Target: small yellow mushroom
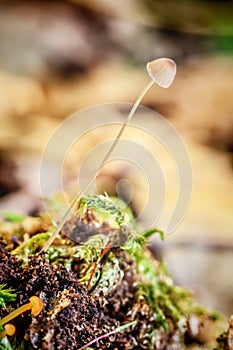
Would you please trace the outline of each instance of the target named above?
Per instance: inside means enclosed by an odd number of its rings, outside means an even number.
[[[2,326],[10,321],[22,313],[28,310],[31,310],[31,313],[33,316],[36,315],[42,310],[43,306],[43,302],[40,298],[36,296],[31,296],[33,297],[29,298],[30,302],[20,307],[12,312],[8,315],[4,317],[4,318],[0,320],[0,323]]]
[[[15,333],[15,326],[11,324],[6,324],[3,331],[0,334],[0,339],[1,339],[7,335],[9,336],[13,336]]]

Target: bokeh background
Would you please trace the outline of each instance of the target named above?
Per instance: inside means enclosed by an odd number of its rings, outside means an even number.
[[[158,57],[171,57],[177,62],[178,70],[175,82],[167,91],[154,86],[144,99],[142,104],[159,112],[173,124],[185,141],[192,163],[194,175],[194,185],[192,201],[186,216],[177,230],[162,243],[156,237],[152,239],[152,248],[155,254],[165,260],[175,281],[193,290],[198,300],[228,315],[233,312],[233,212],[233,64],[233,1],[182,0],[178,1],[164,0],[121,0],[116,2],[107,0],[74,0],[70,1],[0,1],[0,211],[14,210],[33,215],[37,214],[41,209],[39,178],[40,160],[48,139],[63,120],[79,110],[101,103],[118,102],[133,102],[148,80],[144,64]],[[136,214],[145,200],[146,184],[130,172],[126,165],[120,163],[103,170],[99,180],[99,189],[114,195],[117,182],[124,176],[133,182],[135,195],[131,204]],[[69,187],[85,154],[97,143],[105,140],[106,136],[100,131],[83,138],[77,150],[67,161],[63,185]],[[178,186],[165,156],[160,163],[168,179],[167,207],[169,211],[174,199],[174,189]],[[54,165],[52,158],[47,170],[50,180]],[[51,183],[51,193],[59,186],[55,179]],[[154,146],[146,136],[144,142],[153,151]],[[138,136],[128,129],[128,137],[134,138]]]

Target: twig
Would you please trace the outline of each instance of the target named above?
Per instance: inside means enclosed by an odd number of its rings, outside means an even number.
[[[114,330],[110,332],[100,336],[94,339],[85,345],[78,349],[79,350],[83,350],[93,344],[104,338],[108,337],[113,334],[120,332],[133,325],[137,323],[137,321],[133,321],[133,322],[128,323],[124,325],[118,327]]]

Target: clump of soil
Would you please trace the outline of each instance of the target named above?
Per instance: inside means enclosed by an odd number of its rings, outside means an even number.
[[[116,230],[105,222],[100,223],[93,212],[91,216],[69,221],[65,228],[76,237],[81,232],[81,238],[88,234],[81,242],[74,242],[60,235],[46,253],[40,253],[41,246],[51,233],[43,230],[49,225],[41,218],[41,234],[38,229],[16,247],[10,242],[15,236],[16,223],[12,223],[12,236],[7,233],[8,243],[0,240],[0,284],[13,289],[17,294],[15,301],[8,302],[8,309],[0,308],[1,318],[8,314],[10,309],[15,309],[28,302],[29,298],[35,295],[43,300],[43,310],[37,315],[32,317],[29,311],[24,312],[12,321],[16,328],[16,335],[8,339],[9,347],[4,349],[64,349],[73,350],[84,349],[87,344],[93,342],[88,349],[118,349],[122,350],[155,349],[160,350],[181,348],[187,342],[208,343],[208,337],[201,339],[196,331],[194,338],[190,320],[195,318],[195,325],[199,322],[199,318],[207,320],[207,324],[213,322],[213,315],[196,304],[188,292],[174,285],[171,279],[166,273],[164,266],[153,258],[145,247],[147,234],[140,237],[130,237],[132,226],[128,225],[121,226],[121,230],[127,233],[128,241],[123,240],[122,246],[106,246],[109,237],[115,237]],[[124,216],[118,209],[116,219],[124,225]],[[114,211],[114,207],[108,202],[108,208]],[[106,204],[98,199],[98,206]],[[21,221],[21,230],[26,226]],[[25,235],[21,231],[20,239]]]
[[[94,338],[102,335],[112,330],[118,326],[118,322],[104,314],[104,309],[102,305],[103,299],[89,295],[87,290],[78,280],[74,272],[69,271],[61,265],[50,265],[43,255],[33,256],[29,259],[29,264],[23,269],[22,263],[5,251],[3,242],[1,242],[1,269],[0,284],[7,284],[19,291],[18,300],[14,306],[18,307],[27,302],[32,295],[38,295],[43,301],[44,307],[42,312],[33,320],[29,314],[17,318],[17,334],[22,339],[29,336],[32,344],[35,349],[77,349]],[[106,339],[101,342],[106,344]]]

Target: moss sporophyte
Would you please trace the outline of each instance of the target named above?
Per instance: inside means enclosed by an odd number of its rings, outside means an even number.
[[[158,262],[147,249],[148,239],[152,234],[157,233],[164,239],[164,233],[156,228],[141,232],[136,224],[131,210],[117,199],[102,195],[82,195],[78,193],[71,203],[70,207],[56,228],[49,222],[47,216],[41,216],[37,230],[24,240],[29,227],[24,226],[24,218],[20,223],[21,230],[16,248],[12,243],[12,237],[18,234],[15,220],[11,221],[12,231],[5,232],[3,220],[0,233],[5,240],[0,240],[0,267],[2,272],[0,276],[0,327],[0,349],[9,350],[39,349],[43,350],[54,349],[82,350],[87,349],[117,349],[121,350],[152,349],[162,350],[184,348],[185,340],[193,338],[188,328],[190,317],[197,319],[197,325],[204,321],[213,322],[213,314],[195,303],[190,293],[175,285],[167,273],[163,263]],[[149,63],[146,67],[152,80],[139,96],[121,128],[108,152],[99,166],[99,170],[104,166],[135,112],[144,95],[155,82],[165,88],[172,84],[176,71],[176,66],[173,60],[162,58]],[[76,212],[70,219],[70,210]],[[197,333],[194,341],[199,341]]]

